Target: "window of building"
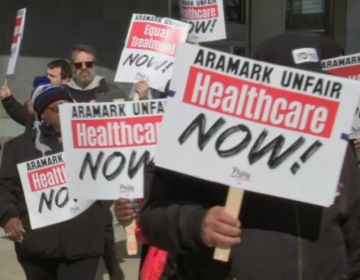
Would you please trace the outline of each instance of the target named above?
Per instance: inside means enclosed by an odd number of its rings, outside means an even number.
[[[286,29],[290,31],[303,31],[325,33],[327,30],[327,16],[329,13],[329,5],[330,1],[326,0],[286,0]]]

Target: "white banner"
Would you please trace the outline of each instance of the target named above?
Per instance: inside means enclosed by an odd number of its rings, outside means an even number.
[[[179,3],[182,21],[189,23],[190,25],[189,35],[188,36],[187,41],[192,42],[206,42],[219,40],[226,39],[226,32],[224,12],[223,0],[210,0],[206,1],[192,0],[179,0]]]
[[[12,42],[10,56],[7,69],[7,75],[10,76],[15,75],[15,70],[17,61],[19,56],[21,44],[23,36],[25,23],[26,9],[27,8],[25,8],[18,11],[17,14],[14,32]]]
[[[129,198],[142,198],[144,194],[144,166],[153,159],[157,143],[157,138],[166,102],[165,100],[116,103],[76,104],[65,104],[60,107],[60,112],[64,151],[68,160],[66,172],[69,179],[71,194],[75,197],[85,199],[113,200],[120,197]]]
[[[359,95],[360,88],[356,82],[338,77],[293,69],[264,63],[187,44],[180,44],[170,89],[176,92],[174,98],[169,98],[160,133],[155,164],[161,167],[207,180],[256,192],[324,206],[332,205],[347,145],[347,138]]]
[[[32,229],[35,229],[63,222],[71,219],[77,216],[89,208],[95,201],[73,199],[68,190],[65,172],[65,166],[63,152],[46,157],[35,159],[31,161],[19,164],[17,166],[20,176],[25,197],[31,224]]]
[[[167,82],[171,79],[173,71],[173,66],[177,50],[178,44],[186,40],[189,28],[189,25],[186,23],[167,18],[150,15],[140,14],[133,14],[125,45],[122,52],[115,78],[115,82],[121,82],[136,83],[140,80],[144,79],[148,81],[150,87],[163,91]]]
[[[326,71],[335,75],[342,77],[348,78],[353,80],[360,81],[360,54],[353,54],[355,55],[343,56],[332,59],[322,61],[322,68]],[[360,97],[359,99],[357,109],[354,117],[350,135],[349,134],[349,139],[356,139],[360,138]]]

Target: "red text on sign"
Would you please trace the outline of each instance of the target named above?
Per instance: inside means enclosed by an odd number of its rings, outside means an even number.
[[[195,7],[189,6],[182,6],[181,12],[182,14],[182,18],[190,20],[198,20],[213,19],[218,17],[219,15],[218,10],[218,6],[219,5],[215,4],[214,5],[204,6]]]
[[[158,133],[162,119],[162,115],[158,116],[151,116],[130,118],[112,119],[95,119],[91,120],[87,119],[77,120],[72,120],[72,124],[74,148],[103,148],[126,147],[156,145],[158,140]]]
[[[30,184],[31,188],[33,192],[42,190],[52,188],[66,184],[65,168],[65,164],[59,164],[61,165],[57,165],[43,169],[28,173],[28,177]]]
[[[251,121],[281,128],[329,138],[331,134],[339,106],[338,102],[330,100],[262,85],[201,69],[196,67],[192,67],[189,74],[189,78],[184,97],[184,102],[193,105],[224,114]]]
[[[145,22],[138,22],[134,21],[129,37],[127,45],[127,48],[131,49],[135,49],[150,50],[169,55],[174,56],[176,55],[176,49],[178,44],[182,42],[186,39],[186,34],[183,30],[178,28],[160,24]]]
[[[20,17],[16,19],[15,28],[13,36],[13,39],[12,44],[17,44],[20,36],[21,27],[22,23],[23,17]]]
[[[328,72],[338,76],[347,78],[355,80],[360,80],[359,78],[360,76],[360,64],[358,64],[356,65],[347,66],[345,67],[337,68],[326,70]]]

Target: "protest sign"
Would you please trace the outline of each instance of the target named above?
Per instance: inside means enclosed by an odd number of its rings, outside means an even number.
[[[19,54],[24,31],[25,22],[26,8],[19,10],[17,13],[14,32],[12,42],[10,56],[7,69],[7,75],[10,76],[15,75],[15,69]]]
[[[153,100],[145,101],[118,103],[67,104],[60,106],[60,114],[64,149],[65,155],[68,159],[66,171],[71,189],[71,194],[77,198],[92,199],[115,199],[120,197],[127,198],[143,198],[144,166],[152,160],[157,143],[157,138],[166,102],[165,100]]]
[[[333,203],[335,190],[337,185],[347,144],[347,138],[360,89],[356,82],[333,76],[314,73],[259,62],[188,44],[180,44],[178,51],[178,56],[174,68],[174,74],[171,84],[171,90],[176,92],[175,96],[169,99],[164,117],[155,159],[156,165],[171,170],[207,180],[256,192],[328,207]]]
[[[335,75],[355,80],[360,80],[360,54],[354,54],[356,55],[343,56],[327,60],[323,60],[322,63],[322,68],[326,71]]]
[[[348,78],[354,80],[360,81],[360,54],[354,54],[356,55],[343,56],[327,60],[322,61],[322,68],[326,71],[335,75],[342,77]],[[358,104],[353,121],[351,132],[348,139],[355,139],[360,138],[360,97],[358,103]]]
[[[63,153],[48,156],[23,163],[17,165],[26,201],[32,229],[44,227],[69,220],[77,216],[89,208],[95,202],[87,200],[74,200],[69,193],[67,185],[67,181],[65,173],[65,165]]]
[[[140,80],[146,79],[151,87],[163,91],[167,82],[172,77],[174,60],[176,55],[178,44],[186,40],[189,28],[189,25],[186,23],[167,18],[150,15],[140,14],[133,14],[125,45],[122,52],[115,78],[115,82],[121,82],[136,83]]]
[[[226,39],[226,32],[224,12],[223,4],[223,0],[210,0],[206,1],[192,0],[179,0],[180,12],[182,21],[189,23],[190,25],[189,35],[188,36],[187,41],[196,43],[214,41],[219,40]]]

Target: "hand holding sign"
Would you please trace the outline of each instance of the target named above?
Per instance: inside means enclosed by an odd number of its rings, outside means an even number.
[[[131,200],[123,198],[119,198],[121,199],[116,200],[114,209],[115,215],[117,220],[124,225],[131,223],[137,214],[139,210],[139,205],[136,203],[131,201]]]
[[[232,246],[240,243],[240,232],[241,234],[240,225],[240,221],[232,216],[222,207],[217,206],[210,209],[206,215],[203,221],[202,226],[202,238],[204,243],[209,247],[214,247],[218,244]]]
[[[0,96],[2,100],[11,96],[11,92],[7,84],[3,85],[5,86],[2,86],[0,94]]]
[[[139,98],[140,100],[145,99],[148,97],[148,93],[150,88],[148,82],[145,80],[141,80],[136,84],[135,91],[139,96]]]

